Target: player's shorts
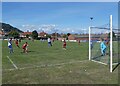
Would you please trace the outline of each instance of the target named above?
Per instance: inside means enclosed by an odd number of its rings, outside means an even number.
[[[66,44],[63,44],[63,46],[66,46]]]
[[[12,48],[11,44],[9,47],[8,45],[8,48]]]
[[[106,52],[106,48],[104,48],[103,50],[104,54]]]
[[[48,42],[48,44],[51,44],[51,42]]]
[[[22,47],[22,49],[26,50],[26,47]]]
[[[63,44],[63,48],[67,47],[66,46],[66,44]]]

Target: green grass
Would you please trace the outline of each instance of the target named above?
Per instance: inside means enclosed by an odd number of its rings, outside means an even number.
[[[15,45],[13,41],[14,54],[9,54],[9,50],[7,46],[7,41],[3,41],[2,52],[3,53],[2,60],[3,73],[2,79],[2,83],[5,84],[14,84],[12,83],[18,84],[22,83],[23,84],[117,84],[118,82],[118,71],[117,69],[112,73],[109,72],[109,67],[104,65],[88,61],[88,43],[81,43],[79,46],[78,43],[68,42],[67,43],[67,50],[63,50],[62,47],[62,42],[56,41],[54,42],[52,47],[48,47],[47,42],[34,41],[34,42],[27,40],[27,41],[29,45],[28,47],[29,51],[28,53],[22,53],[22,48],[18,49]],[[15,69],[8,59],[7,57],[8,55],[13,62],[14,62],[19,69]],[[21,48],[22,44],[26,42],[24,39],[20,45]],[[46,66],[42,66],[40,65],[46,65]],[[37,66],[41,66],[41,67],[35,67]],[[48,65],[53,65],[51,66],[47,66]],[[21,68],[25,68],[26,69],[21,69]],[[77,62],[80,61],[82,62]],[[74,63],[69,63],[72,62]],[[9,70],[12,69],[14,70]]]

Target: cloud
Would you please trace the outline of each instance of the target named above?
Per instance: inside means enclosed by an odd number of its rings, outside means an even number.
[[[27,25],[22,25],[22,28],[20,28],[24,31],[30,30],[29,31],[37,30],[39,28],[37,26],[33,25],[25,24]]]
[[[87,29],[77,28],[69,27],[65,27],[61,25],[51,24],[47,24],[35,25],[25,24],[27,25],[22,25],[22,30],[25,31],[29,30],[31,33],[34,29],[35,30],[38,32],[42,32],[43,31],[47,33],[55,33],[53,32],[62,33],[79,33],[77,34],[82,33],[88,33],[88,30]]]
[[[22,25],[22,29],[23,31],[27,31],[27,30],[31,31],[35,30],[39,32],[43,31],[49,33],[57,32],[58,31],[57,26],[58,25],[52,24],[47,24],[37,25],[33,25],[25,24],[27,25]]]
[[[71,27],[67,28],[64,28],[59,31],[62,33],[79,33],[79,31],[77,29],[73,28],[69,28]]]

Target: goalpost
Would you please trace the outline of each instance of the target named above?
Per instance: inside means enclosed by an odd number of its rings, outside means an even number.
[[[92,27],[94,26],[89,27],[89,60],[92,61],[106,65],[109,65],[110,71],[111,72],[113,72],[113,65],[117,65],[119,63],[118,61],[118,57],[117,59],[118,55],[118,50],[116,50],[117,46],[117,40],[118,42],[117,37],[117,36],[113,37],[113,33],[115,32],[118,36],[119,33],[120,32],[116,29],[113,29],[112,24],[112,15],[110,15],[110,22],[109,26],[110,24],[109,28],[97,27]],[[106,44],[107,48],[106,49],[106,55],[102,56],[101,54],[100,43],[100,38],[101,38],[103,39],[105,44]]]

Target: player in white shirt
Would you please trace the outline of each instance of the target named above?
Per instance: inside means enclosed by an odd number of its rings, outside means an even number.
[[[11,37],[8,41],[8,46],[10,54],[11,53],[13,53],[12,41],[12,39]]]
[[[52,39],[48,38],[48,46],[52,46],[51,40]]]

